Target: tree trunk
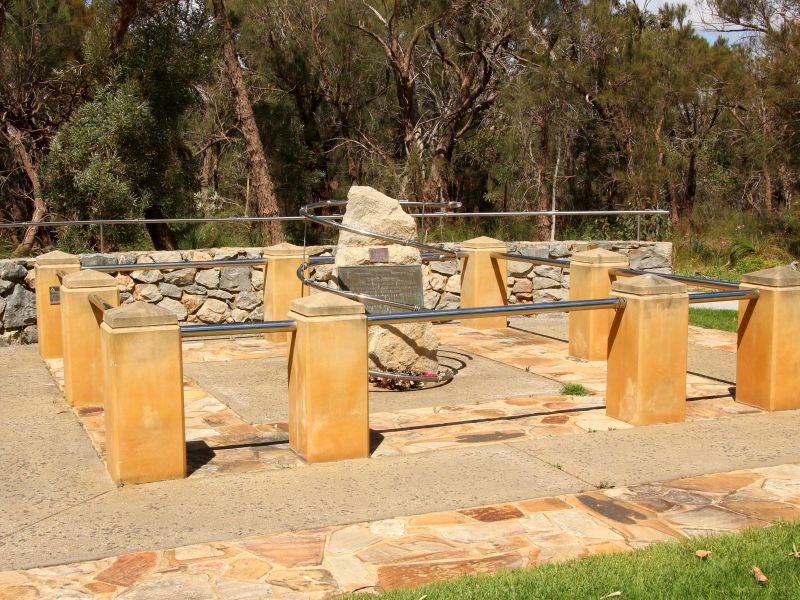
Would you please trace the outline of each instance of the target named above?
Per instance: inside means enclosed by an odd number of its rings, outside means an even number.
[[[694,203],[696,192],[696,186],[697,168],[696,164],[697,156],[695,151],[692,151],[689,158],[689,162],[685,178],[683,195],[678,208],[678,217],[679,221],[687,221],[690,216]]]
[[[163,223],[147,223],[146,226],[148,233],[153,243],[155,250],[177,250],[177,243],[173,234],[168,225]],[[144,216],[148,219],[161,219],[166,218],[159,206],[151,206],[144,210]]]
[[[765,183],[764,196],[765,209],[768,219],[771,219],[774,215],[774,192],[772,176],[766,168],[764,170],[764,179]]]
[[[549,156],[549,135],[548,118],[546,114],[542,120],[539,149],[540,153],[540,167],[538,173],[538,187],[537,210],[542,211],[548,211],[550,202],[550,195],[546,181],[545,172],[545,165],[547,164]],[[550,218],[545,215],[538,215],[536,218],[536,225],[537,239],[544,242],[550,238]]]
[[[222,0],[213,0],[215,19],[223,34],[223,56],[226,73],[231,83],[236,109],[250,164],[250,170],[253,190],[257,203],[258,217],[278,216],[278,204],[259,133],[239,61],[236,53],[232,28]],[[263,245],[274,245],[285,240],[280,222],[273,221],[262,224]]]
[[[22,167],[31,184],[33,207],[32,221],[38,222],[43,220],[47,212],[47,204],[43,197],[37,171],[30,154],[23,142],[21,132],[11,124],[7,122],[5,135],[15,157]],[[34,242],[38,227],[34,225],[27,228],[22,241],[15,250],[15,254],[26,254],[30,252]]]

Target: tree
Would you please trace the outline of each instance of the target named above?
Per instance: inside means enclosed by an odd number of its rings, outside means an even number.
[[[236,52],[233,32],[229,18],[222,0],[213,0],[214,16],[222,36],[222,52],[225,70],[231,86],[242,133],[250,163],[252,185],[258,206],[258,215],[262,217],[279,216],[278,205],[265,154],[240,64]],[[284,241],[282,227],[278,221],[265,222],[262,228],[264,245],[272,245]]]

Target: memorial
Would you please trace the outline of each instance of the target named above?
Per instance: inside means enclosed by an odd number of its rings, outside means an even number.
[[[423,308],[423,287],[421,254],[418,249],[387,240],[343,230],[340,234],[335,253],[335,273],[341,289],[402,304],[405,308],[382,303],[365,301],[366,312],[371,314],[397,312]],[[438,341],[430,323],[411,323],[369,328],[369,369],[386,372],[418,375],[438,372]],[[399,201],[366,186],[353,186],[348,193],[348,203],[342,223],[358,229],[403,239],[417,239],[417,230],[415,220],[403,211]]]

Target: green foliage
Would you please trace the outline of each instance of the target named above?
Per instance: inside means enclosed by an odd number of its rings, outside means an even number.
[[[479,600],[606,598],[615,593],[623,599],[647,600],[687,598],[698,599],[751,598],[792,598],[800,587],[800,573],[797,567],[797,559],[791,555],[793,545],[800,541],[800,522],[777,522],[770,527],[749,529],[730,535],[696,538],[678,543],[659,543],[634,552],[592,556],[583,559],[542,565],[533,569],[508,571],[484,576],[468,576],[452,581],[386,593],[377,597],[389,600],[447,599]],[[769,579],[765,584],[758,583],[750,572],[753,565],[758,566]],[[693,553],[701,549],[711,552],[707,559],[700,559]]]
[[[562,395],[575,396],[585,396],[592,395],[592,392],[584,386],[580,384],[568,383],[563,385],[560,392]]]
[[[690,308],[689,313],[689,324],[700,327],[733,332],[737,331],[738,327],[738,311],[734,310],[721,310],[705,308]]]

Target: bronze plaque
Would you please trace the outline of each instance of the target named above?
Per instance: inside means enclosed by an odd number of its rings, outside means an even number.
[[[387,247],[380,247],[378,248],[369,248],[368,252],[369,254],[369,260],[372,262],[384,262],[384,263],[389,261],[389,251]]]
[[[50,305],[60,305],[60,286],[51,286],[49,289],[49,299]]]
[[[395,266],[364,266],[338,267],[338,276],[342,286],[346,290],[371,296],[403,303],[423,308],[423,294],[422,269],[421,265],[397,265]],[[365,303],[366,312],[372,314],[383,314],[397,312],[405,312],[405,309],[388,305],[372,303]]]

